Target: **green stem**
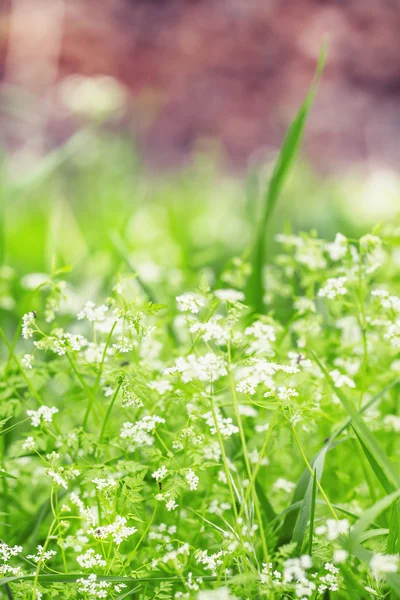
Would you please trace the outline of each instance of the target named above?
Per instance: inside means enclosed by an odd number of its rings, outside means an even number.
[[[109,418],[114,404],[118,395],[118,394],[123,382],[123,381],[122,377],[115,391],[104,418],[101,430],[99,435],[98,442],[98,446],[101,443],[107,424]]]

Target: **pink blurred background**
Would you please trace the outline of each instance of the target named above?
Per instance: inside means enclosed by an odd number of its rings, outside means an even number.
[[[242,169],[258,152],[277,148],[311,81],[324,35],[328,43],[328,61],[306,135],[305,152],[321,171],[341,170],[360,163],[397,168],[400,158],[400,2],[396,0],[40,0],[2,0],[0,12],[0,64],[2,83],[0,132],[3,146],[11,152],[21,151],[37,156],[65,141],[80,124],[80,118],[65,103],[58,84],[68,76],[79,74],[90,76],[110,75],[122,85],[123,109],[117,112],[109,125],[135,140],[148,163],[161,168],[183,164],[205,139],[221,148],[229,166]]]

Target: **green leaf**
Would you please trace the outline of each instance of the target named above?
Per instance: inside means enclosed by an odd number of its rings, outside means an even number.
[[[0,470],[0,477],[2,477],[14,479],[16,480],[18,478],[2,470]]]
[[[297,484],[292,500],[292,506],[300,506],[300,510],[289,511],[281,528],[280,543],[285,543],[290,539],[294,540],[291,536],[297,526],[297,522],[300,516],[300,512],[303,508],[304,514],[302,519],[302,523],[298,525],[299,530],[298,535],[300,535],[300,525],[304,535],[307,525],[304,521],[309,518],[311,506],[311,499],[312,479],[309,471],[305,468]],[[315,456],[311,462],[311,466],[316,470],[318,481],[322,476],[326,453],[331,448],[327,445],[322,448]],[[306,501],[307,492],[309,494]],[[308,505],[308,514],[306,507]]]
[[[327,453],[322,453],[317,459],[314,464],[314,477],[311,478],[311,473],[310,475],[306,491],[304,495],[293,532],[292,541],[297,545],[296,550],[299,555],[301,552],[305,534],[308,527],[308,523],[310,522],[310,535],[312,541],[312,535],[316,496],[316,489],[317,481],[320,481],[323,472],[325,455]]]
[[[309,541],[308,552],[309,556],[312,556],[313,539],[314,527],[315,512],[317,492],[317,478],[316,469],[314,469],[313,485],[312,492],[311,512],[310,517],[309,537]]]
[[[368,509],[363,512],[362,516],[358,519],[357,523],[353,526],[349,535],[349,543],[350,547],[356,546],[361,540],[362,535],[367,529],[373,521],[397,499],[400,497],[400,488],[397,491],[384,497]]]
[[[260,507],[264,514],[268,523],[276,518],[276,514],[270,502],[267,497],[261,484],[256,479],[255,486],[256,492],[260,505]]]
[[[352,426],[362,441],[364,446],[368,451],[367,459],[372,456],[375,468],[381,469],[385,478],[393,484],[395,488],[400,487],[400,478],[394,466],[384,452],[376,439],[372,434],[351,400],[346,396],[340,388],[335,387],[334,383],[325,366],[319,361],[314,352],[310,349],[311,354],[325,376],[326,379],[334,392],[341,402],[345,410],[352,420]]]
[[[326,49],[324,44],[321,50],[313,83],[306,97],[295,118],[288,128],[264,198],[263,212],[258,226],[253,253],[252,266],[252,274],[248,283],[246,298],[256,312],[263,313],[263,271],[266,260],[265,243],[267,229],[288,175],[299,150],[305,126],[325,64]]]
[[[366,457],[372,469],[386,492],[389,494],[394,491],[394,486],[390,482],[381,468],[369,451],[356,431],[353,427],[355,433]]]

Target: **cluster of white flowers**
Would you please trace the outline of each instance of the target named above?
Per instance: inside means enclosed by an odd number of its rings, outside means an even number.
[[[187,383],[194,380],[198,380],[208,382],[214,382],[220,378],[227,375],[227,364],[223,357],[218,356],[213,353],[209,353],[199,357],[194,354],[190,354],[186,357],[179,357],[176,361],[174,366],[166,369],[165,374],[169,375],[179,373],[183,382]]]
[[[218,407],[214,410],[214,414],[212,411],[206,413],[202,415],[210,429],[210,433],[215,436],[219,432],[221,436],[228,437],[232,436],[234,434],[239,432],[239,428],[235,425],[234,425],[231,417],[223,417]]]
[[[198,322],[191,325],[189,329],[190,333],[199,333],[203,341],[207,343],[211,341],[215,342],[218,345],[225,345],[229,338],[229,331],[218,323],[220,317],[218,316],[207,322],[201,323]]]
[[[28,339],[32,337],[34,332],[34,331],[31,326],[34,322],[36,318],[36,312],[34,311],[29,311],[31,312],[25,314],[23,317],[22,331],[22,335],[24,339]]]
[[[117,516],[114,522],[106,526],[99,526],[95,528],[90,529],[89,532],[91,534],[97,539],[104,540],[111,537],[115,544],[121,544],[125,540],[132,535],[138,531],[135,527],[130,527],[126,525],[127,519],[121,516]]]
[[[247,394],[254,395],[259,385],[263,385],[269,390],[275,388],[273,377],[276,373],[281,372],[288,374],[294,374],[299,372],[298,366],[279,364],[262,359],[251,359],[250,366],[239,369],[237,374],[239,381],[237,385],[237,391]]]
[[[35,357],[31,354],[25,353],[21,360],[21,362],[22,366],[31,371],[34,358]]]
[[[397,349],[400,348],[400,320],[397,320],[393,323],[389,324],[388,329],[387,327],[387,332],[384,337],[390,342],[391,346]]]
[[[190,490],[197,490],[199,482],[199,478],[192,469],[189,469],[185,477],[186,480],[189,486]]]
[[[57,471],[53,469],[47,469],[47,473],[53,480],[56,484],[64,488],[64,489],[68,489],[68,480],[72,480],[79,476],[80,472],[76,469],[72,467],[68,469],[65,469],[61,466]]]
[[[278,490],[282,490],[286,492],[287,493],[291,493],[294,489],[296,486],[294,483],[283,478],[278,478],[274,483],[273,485],[274,489]]]
[[[371,291],[371,296],[378,299],[380,306],[386,309],[391,310],[397,313],[400,313],[400,297],[390,294],[387,290],[381,289],[375,289]]]
[[[384,425],[390,430],[394,431],[399,434],[400,430],[400,416],[396,415],[386,415],[383,420]]]
[[[163,466],[159,468],[159,469],[152,473],[152,476],[157,482],[163,479],[167,476],[168,472],[168,469],[164,466]]]
[[[325,535],[329,541],[335,540],[341,535],[348,535],[350,528],[350,522],[346,519],[338,520],[332,519],[328,519],[325,525],[320,526],[315,529],[315,533],[320,536]]]
[[[93,525],[96,523],[98,515],[97,514],[97,509],[92,507],[87,508],[77,494],[71,492],[70,499],[72,504],[76,506],[79,510],[81,518],[86,522]]]
[[[28,436],[24,442],[23,441],[22,447],[23,449],[28,451],[32,451],[35,449],[36,445],[34,438],[32,436]]]
[[[271,324],[267,324],[260,321],[255,321],[253,324],[245,329],[245,335],[252,339],[251,340],[246,354],[261,353],[273,354],[272,345],[276,340],[276,334],[275,329]]]
[[[65,332],[61,329],[54,329],[51,335],[34,342],[35,347],[40,350],[49,350],[60,356],[64,356],[70,350],[78,352],[88,345],[88,342],[85,337],[79,334],[73,334]]]
[[[219,289],[214,291],[214,294],[219,300],[224,301],[229,303],[242,302],[245,300],[245,296],[243,292],[238,290],[230,289]]]
[[[335,261],[341,260],[346,254],[348,250],[348,241],[346,237],[341,233],[337,233],[334,242],[326,244],[326,250],[332,260]]]
[[[335,592],[339,590],[339,581],[338,577],[339,573],[339,569],[331,563],[325,563],[325,569],[327,573],[321,576],[319,580],[318,593],[322,594],[327,590]]]
[[[4,542],[0,542],[0,559],[6,562],[12,558],[13,556],[17,556],[18,554],[22,553],[23,549],[22,546],[17,545],[13,546],[9,546]]]
[[[165,419],[157,415],[149,416],[144,417],[135,423],[125,422],[122,427],[120,435],[121,439],[128,439],[138,445],[152,445],[154,440],[150,433],[153,432],[158,424],[165,423]]]
[[[169,493],[160,493],[155,496],[155,497],[157,501],[161,502],[165,502],[165,506],[168,511],[170,512],[178,508],[178,505],[175,500],[173,499]]]
[[[346,375],[342,373],[337,369],[333,369],[335,370],[330,371],[330,375],[334,383],[335,387],[340,388],[347,386],[351,388],[355,388],[356,387],[354,382],[351,378]]]
[[[197,314],[205,305],[205,298],[199,294],[191,293],[186,293],[181,295],[176,298],[178,309],[182,312],[189,312],[193,314]]]
[[[32,410],[26,410],[27,414],[31,419],[31,423],[33,427],[38,427],[42,422],[51,424],[54,415],[59,412],[57,407],[49,407],[44,405],[39,407],[38,411]]]
[[[88,569],[92,569],[96,567],[106,567],[107,563],[100,554],[95,553],[94,549],[89,549],[83,554],[76,557],[78,564],[83,568]]]
[[[372,273],[378,268],[382,265],[385,259],[385,253],[382,247],[382,240],[378,237],[371,234],[367,234],[359,239],[360,248],[365,258],[367,263],[366,272],[368,274]]]
[[[105,318],[105,314],[108,310],[108,307],[105,305],[96,306],[94,302],[88,301],[83,308],[78,314],[76,319],[81,320],[86,319],[92,323],[99,323],[104,322]]]
[[[203,565],[205,570],[211,571],[212,575],[216,575],[216,571],[218,567],[223,563],[223,559],[227,552],[221,549],[217,552],[209,556],[207,550],[197,550],[195,556],[197,563]]]
[[[342,277],[332,278],[328,278],[324,286],[318,291],[318,296],[325,297],[329,299],[333,299],[340,295],[345,295],[347,292],[347,288],[344,286],[347,281],[347,277],[343,276]]]
[[[372,557],[369,565],[372,573],[375,579],[379,579],[387,573],[395,573],[398,571],[400,562],[400,556],[396,554],[397,555],[392,555],[379,553],[375,553]]]
[[[94,478],[91,482],[95,484],[97,490],[101,492],[109,492],[117,487],[117,483],[115,479],[109,478],[106,479],[102,478]]]
[[[169,381],[161,379],[162,380],[154,381],[150,382],[148,385],[149,388],[154,390],[155,391],[161,396],[173,390],[173,387]]]
[[[35,562],[36,563],[41,563],[45,562],[49,560],[57,554],[56,551],[52,550],[45,550],[43,546],[38,544],[37,549],[37,554],[31,555],[27,555],[27,558]]]
[[[87,579],[81,578],[77,580],[78,591],[86,595],[89,600],[94,600],[100,598],[109,598],[110,596],[109,592],[114,591],[115,593],[119,593],[128,586],[124,583],[112,584],[111,582],[103,581],[98,581],[96,574],[90,574]]]

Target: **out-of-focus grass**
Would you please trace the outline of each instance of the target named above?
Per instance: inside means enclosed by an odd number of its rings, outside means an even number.
[[[258,169],[253,167],[248,177],[223,170],[213,154],[199,153],[190,166],[175,172],[161,173],[150,171],[142,165],[130,142],[124,136],[92,130],[79,132],[67,147],[56,150],[27,171],[11,176],[7,159],[3,160],[0,193],[1,207],[0,216],[1,264],[13,268],[18,275],[13,279],[9,269],[1,270],[0,291],[1,319],[14,321],[26,296],[19,282],[20,275],[49,271],[72,264],[71,281],[83,285],[105,287],[125,259],[114,243],[117,235],[131,264],[150,288],[161,270],[170,283],[183,277],[186,289],[197,285],[202,277],[217,278],[232,256],[242,256],[247,259],[263,206],[264,193],[275,157],[271,156]],[[371,201],[371,195],[376,194],[381,219],[395,214],[400,185],[393,175],[373,176],[371,187],[365,179],[357,175],[325,178],[318,176],[304,160],[298,159],[284,188],[266,238],[266,250],[270,257],[275,251],[274,232],[317,229],[321,236],[330,239],[338,230],[351,238],[363,234],[378,220]]]

